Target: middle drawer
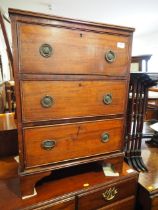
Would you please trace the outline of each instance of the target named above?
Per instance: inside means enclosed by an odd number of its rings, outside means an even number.
[[[113,80],[108,81],[102,80],[104,81],[25,81],[21,82],[22,98],[22,118],[23,122],[28,122],[44,120],[49,120],[64,119],[84,117],[98,116],[102,116],[114,114],[123,114],[125,107],[125,101],[127,90],[127,81]]]
[[[51,163],[56,163],[61,161],[65,161],[82,158],[94,156],[119,151],[121,151],[122,147],[123,129],[124,123],[124,119],[114,119],[112,120],[102,120],[87,122],[81,122],[69,124],[63,124],[48,126],[44,126],[32,127],[23,129],[24,143],[24,151],[26,162],[26,167],[31,167]]]

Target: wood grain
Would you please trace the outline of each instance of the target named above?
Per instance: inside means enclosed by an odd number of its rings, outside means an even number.
[[[122,151],[126,105],[126,98],[128,90],[132,36],[134,30],[131,28],[83,21],[53,16],[44,15],[35,13],[11,9],[10,12],[13,35],[13,46],[14,62],[15,84],[17,111],[20,168],[19,168],[21,180],[22,190],[22,195],[32,191],[36,181],[40,174],[53,170],[66,167],[70,168],[75,165],[80,165],[92,162],[105,162],[108,158],[113,159],[114,165],[120,169],[122,165]],[[59,186],[55,187],[55,197],[61,196],[57,202],[64,199],[61,192],[63,192],[65,184],[71,195],[68,197],[73,200],[74,196],[73,189],[79,190],[78,185],[79,178],[75,185],[68,184],[64,182]],[[49,58],[44,58],[39,51],[42,44],[49,44],[52,48],[52,54]],[[55,138],[56,144],[52,150],[48,151],[41,148],[42,141]],[[44,108],[41,105],[41,100],[45,95],[52,96],[54,104],[49,108]],[[108,50],[112,50],[116,56],[115,62],[110,63],[104,58]],[[106,144],[100,141],[101,136],[106,130],[110,135],[110,139]],[[103,103],[103,98],[105,94],[112,94],[112,103],[107,105]],[[119,159],[114,161],[114,157]],[[54,185],[58,184],[55,180]],[[87,177],[91,177],[90,173]]]
[[[128,182],[128,186],[129,184],[130,188],[126,188],[127,182],[121,182],[113,185],[113,184],[109,186],[102,187],[102,188],[98,190],[99,189],[86,193],[80,194],[78,197],[78,205],[80,210],[84,209],[88,210],[97,209],[104,206],[109,205],[119,200],[121,200],[127,197],[131,196],[135,193],[136,185],[135,181],[132,179],[130,180],[129,178]],[[111,200],[106,200],[104,199],[102,194],[107,190],[114,188],[117,189],[117,193],[118,192],[115,197]]]
[[[98,32],[110,33],[110,32],[114,34],[118,34],[118,33],[125,36],[130,36],[135,29],[134,28],[121,26],[108,24],[107,23],[103,23],[88,21],[81,20],[68,18],[59,16],[45,14],[43,13],[38,13],[30,11],[26,11],[17,9],[9,8],[9,13],[12,19],[13,19],[15,15],[17,21],[22,20],[28,22],[30,22],[30,20],[32,20],[31,22],[36,23],[39,23],[38,18],[40,18],[40,22],[47,25],[61,26],[66,25],[68,28],[68,25],[73,25],[73,27],[74,29],[79,28],[85,29],[93,31],[94,30],[98,30]]]
[[[139,176],[139,181],[137,199],[137,203],[139,207],[138,210],[156,210],[158,206],[158,171],[157,162],[158,158],[157,147],[150,145],[146,144],[144,140],[142,143],[142,155],[144,162],[146,165],[148,169],[148,172],[144,173],[141,172]],[[148,133],[150,130],[147,125],[144,129],[145,131],[146,129]]]
[[[36,182],[37,182],[43,178],[49,176],[51,173],[51,171],[47,171],[47,172],[32,174],[32,176],[22,176],[20,173],[20,191],[21,197],[30,196],[31,194],[31,197],[34,193],[34,190]]]
[[[51,74],[96,74],[114,76],[127,76],[129,70],[128,68],[129,58],[128,54],[129,50],[129,38],[121,36],[100,34],[93,32],[84,32],[80,30],[76,30],[54,27],[31,24],[18,23],[19,33],[19,42],[20,68],[20,72],[25,73],[31,73],[40,74],[38,73]],[[41,56],[39,50],[42,44],[46,44],[45,43],[49,44],[53,49],[52,57],[46,58]],[[116,59],[114,63],[108,63],[105,58],[105,53],[110,50],[114,51],[116,55]],[[118,43],[123,43],[124,47],[119,49]]]
[[[18,153],[18,134],[17,129],[16,122],[14,118],[14,113],[6,113],[4,114],[0,114],[0,157],[4,157],[13,155],[17,155]]]
[[[105,81],[39,81],[24,81],[21,83],[22,97],[22,116],[24,122],[33,121],[68,118],[81,117],[95,116],[117,114],[123,113],[125,109],[125,97],[127,89],[127,83],[124,81],[110,81]],[[55,100],[51,108],[42,108],[41,103],[42,98],[47,95],[50,96]],[[112,104],[106,105],[103,101],[104,95],[108,94],[112,94]]]
[[[128,210],[126,209],[131,210],[135,209],[134,208],[135,201],[135,197],[133,196],[131,196],[127,198],[120,201],[114,203],[105,207],[100,208],[97,210],[126,210],[124,209]]]
[[[72,167],[68,169],[59,170],[53,173],[52,176],[44,180],[36,186],[37,196],[28,199],[22,200],[19,196],[19,180],[17,172],[18,170],[18,166],[12,158],[12,165],[11,160],[7,158],[2,161],[0,159],[0,171],[3,171],[4,174],[0,173],[0,209],[10,210],[11,209],[27,210],[36,209],[60,209],[59,206],[63,210],[62,207],[67,205],[69,210],[73,210],[69,207],[71,207],[76,196],[85,193],[89,193],[102,187],[110,186],[112,183],[117,185],[119,181],[120,182],[126,183],[126,186],[121,190],[126,191],[129,179],[133,179],[135,183],[138,175],[136,172],[128,173],[129,168],[124,162],[122,172],[119,177],[105,177],[103,173],[102,168],[97,165],[86,165],[86,167],[80,166],[76,167]],[[89,187],[82,186],[86,183],[89,183]],[[3,162],[8,162],[9,160],[10,164],[6,164],[4,166]],[[130,206],[130,201],[129,201],[127,206]],[[15,173],[10,174],[11,170]],[[129,209],[127,208],[123,208],[120,210]],[[104,205],[104,209],[106,206],[108,210],[108,206]],[[77,209],[77,202],[75,202],[76,207]],[[115,202],[113,203],[115,208]],[[126,201],[123,199],[124,203]]]
[[[0,132],[3,131],[12,130],[16,130],[17,128],[15,117],[15,113],[6,113],[4,114],[0,114]]]
[[[28,167],[35,166],[44,164],[53,163],[59,162],[81,157],[92,156],[99,154],[103,154],[121,150],[122,141],[123,123],[122,119],[115,120],[111,120],[90,122],[79,123],[73,124],[57,125],[45,127],[41,127],[29,128],[24,129],[24,142],[26,165]],[[56,143],[55,147],[51,150],[46,150],[42,148],[42,142],[49,139],[50,140],[54,140]],[[101,140],[102,134],[106,132],[109,134],[109,141],[104,144]]]

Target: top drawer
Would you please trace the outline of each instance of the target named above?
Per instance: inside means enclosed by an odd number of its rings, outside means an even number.
[[[47,26],[19,23],[19,35],[18,39],[19,46],[20,72],[27,73],[44,74],[89,74],[96,75],[119,76],[125,76],[128,74],[129,54],[130,46],[129,42],[130,38],[121,36],[99,33],[77,30]]]

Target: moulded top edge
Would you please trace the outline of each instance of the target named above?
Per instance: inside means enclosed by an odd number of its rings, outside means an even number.
[[[17,9],[9,8],[9,14],[12,15],[19,15],[31,17],[40,18],[48,19],[50,20],[63,21],[71,23],[83,24],[89,26],[99,27],[102,28],[106,28],[118,30],[129,32],[134,32],[135,30],[134,28],[122,26],[115,25],[103,23],[87,21],[77,19],[73,19],[64,17],[50,15],[42,13],[38,13],[30,11],[21,10]]]

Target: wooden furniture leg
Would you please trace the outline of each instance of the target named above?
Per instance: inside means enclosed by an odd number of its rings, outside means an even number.
[[[29,197],[36,195],[34,193],[35,184],[44,177],[47,176],[49,176],[51,173],[51,171],[46,171],[48,172],[42,172],[35,174],[21,175],[20,173],[20,183],[21,195],[24,200],[26,198]]]

